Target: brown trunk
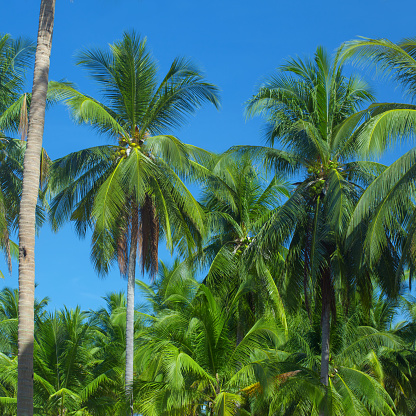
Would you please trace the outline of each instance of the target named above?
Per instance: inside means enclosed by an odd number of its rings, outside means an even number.
[[[306,231],[306,237],[304,255],[304,268],[303,285],[304,295],[305,307],[310,321],[312,321],[311,317],[309,301],[308,296],[308,281],[310,270],[310,264],[311,238],[310,221],[309,219]]]
[[[321,363],[321,381],[324,385],[328,385],[329,364],[330,336],[330,305],[325,302],[322,306],[322,340]]]
[[[331,300],[331,275],[330,268],[326,267],[323,273],[322,280],[322,304],[321,325],[322,329],[321,346],[321,370],[320,375],[321,383],[328,387],[329,369],[330,341],[330,322]],[[327,415],[327,410],[322,409],[319,416],[323,416]]]
[[[55,0],[42,0],[40,9],[38,34],[31,104],[27,145],[24,161],[23,186],[20,209],[19,232],[19,313],[18,336],[18,374],[17,415],[22,416],[33,416],[33,354],[34,332],[34,291],[35,269],[34,251],[35,245],[35,213],[38,196],[40,172],[40,159],[44,126],[45,108],[53,29],[55,6]]]
[[[138,240],[138,208],[134,206],[132,210],[131,238],[130,245],[130,249],[128,261],[128,273],[127,296],[126,319],[126,358],[125,381],[126,394],[129,402],[129,407],[128,416],[133,416],[133,393],[132,391],[133,379],[134,338],[134,314],[135,292],[135,276]]]

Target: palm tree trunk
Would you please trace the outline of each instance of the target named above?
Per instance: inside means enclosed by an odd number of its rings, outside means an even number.
[[[45,109],[53,31],[55,7],[55,0],[42,0],[41,2],[32,94],[27,145],[24,161],[23,180],[23,186],[20,209],[19,230],[19,313],[18,336],[18,374],[17,415],[22,416],[33,416],[33,354],[34,332],[34,296],[35,262],[34,256],[35,242],[35,214],[39,188],[40,168],[40,159],[44,126]]]
[[[328,386],[329,366],[330,337],[330,303],[326,299],[322,301],[322,313],[321,317],[322,333],[321,361],[321,382],[326,386]]]
[[[330,293],[331,287],[331,272],[329,267],[326,267],[323,273],[322,280],[322,304],[321,325],[322,329],[321,342],[321,365],[320,380],[323,385],[328,386],[329,382],[329,365],[330,343],[330,321],[331,299]],[[327,409],[326,404],[320,412],[320,416],[325,416],[328,412],[323,409]]]
[[[126,357],[125,384],[126,394],[129,401],[129,415],[133,416],[133,394],[132,390],[133,378],[133,367],[134,345],[134,326],[135,282],[135,275],[138,239],[138,208],[134,205],[132,212],[131,237],[128,264],[128,273],[127,296],[126,321]]]
[[[312,321],[310,308],[308,296],[308,285],[310,269],[311,242],[311,229],[310,218],[308,221],[305,236],[306,242],[305,240],[304,261],[304,271],[303,282],[304,298],[305,306],[308,316],[309,320]],[[319,205],[319,199],[318,202]]]

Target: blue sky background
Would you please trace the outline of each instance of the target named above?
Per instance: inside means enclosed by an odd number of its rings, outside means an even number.
[[[416,36],[414,20],[416,5],[415,1],[373,0],[330,1],[326,0],[259,0],[255,2],[242,0],[193,0],[57,0],[50,74],[50,80],[66,79],[76,83],[83,92],[94,95],[94,86],[81,69],[74,66],[74,51],[89,46],[105,47],[121,37],[124,30],[133,30],[148,38],[148,45],[159,62],[161,76],[165,74],[176,55],[190,58],[205,70],[207,79],[221,88],[222,107],[220,112],[208,106],[199,111],[183,129],[174,132],[181,140],[219,153],[236,144],[262,144],[261,119],[244,120],[244,103],[253,93],[257,85],[290,55],[311,56],[320,44],[332,52],[343,42],[360,36],[388,38],[393,41]],[[104,304],[101,298],[111,291],[124,290],[126,282],[120,278],[116,268],[104,280],[98,278],[90,262],[90,239],[78,240],[70,224],[54,235],[47,224],[41,231],[36,244],[36,294],[37,298],[50,297],[50,308],[81,306],[85,309],[96,308]],[[67,110],[61,104],[47,112],[43,145],[53,160],[77,150],[105,142],[105,137],[99,137],[87,127],[76,126],[69,118]],[[14,37],[21,36],[36,40],[40,0],[3,1],[0,19],[0,33],[9,33]],[[378,102],[406,102],[401,93],[391,82],[374,78],[367,73],[368,80],[374,88]],[[5,286],[17,287],[17,262],[11,275],[0,281],[0,289]],[[381,160],[389,164],[407,149],[406,145],[391,151]],[[165,249],[161,249],[161,258],[169,263],[169,256]],[[27,91],[31,90],[32,73],[28,73]],[[6,271],[5,261],[0,258],[0,269]]]

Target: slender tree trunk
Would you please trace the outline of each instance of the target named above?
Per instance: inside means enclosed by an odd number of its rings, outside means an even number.
[[[329,366],[329,362],[330,340],[330,306],[329,302],[325,302],[322,306],[322,314],[321,318],[322,326],[322,340],[321,363],[321,381],[324,385],[328,386]]]
[[[134,321],[135,289],[135,275],[138,239],[138,208],[133,206],[132,215],[131,234],[130,249],[128,263],[128,273],[127,296],[126,321],[126,358],[125,381],[126,394],[130,405],[128,415],[133,416],[133,394],[132,390],[133,378],[133,367],[134,345]]]
[[[331,300],[330,292],[331,290],[331,280],[330,269],[328,266],[324,271],[322,279],[322,304],[321,325],[322,329],[321,342],[321,367],[320,378],[323,385],[328,386],[329,382],[329,366],[330,344],[330,322]],[[328,412],[322,409],[319,416],[325,416]]]
[[[42,0],[41,3],[35,64],[27,144],[24,161],[23,186],[20,209],[19,232],[19,313],[18,336],[18,374],[17,415],[22,416],[33,416],[33,354],[34,332],[34,291],[35,269],[34,253],[35,243],[35,214],[39,188],[40,168],[40,159],[44,126],[45,108],[53,30],[55,6],[55,0]]]
[[[308,285],[310,269],[310,265],[311,243],[311,228],[310,219],[308,219],[305,238],[306,238],[304,253],[304,269],[303,284],[304,296],[305,306],[308,316],[309,320],[312,321],[308,296]]]

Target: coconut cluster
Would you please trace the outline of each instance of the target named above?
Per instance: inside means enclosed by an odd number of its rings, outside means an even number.
[[[312,197],[316,197],[322,194],[324,189],[325,183],[330,171],[338,168],[339,164],[335,161],[329,160],[327,164],[319,163],[312,165],[308,168],[308,173],[313,184],[309,188]]]
[[[138,149],[140,150],[141,148],[140,144],[134,139],[132,140],[127,140],[124,138],[120,138],[118,144],[118,146],[115,152],[114,157],[115,159],[122,158],[127,158],[133,148]]]

